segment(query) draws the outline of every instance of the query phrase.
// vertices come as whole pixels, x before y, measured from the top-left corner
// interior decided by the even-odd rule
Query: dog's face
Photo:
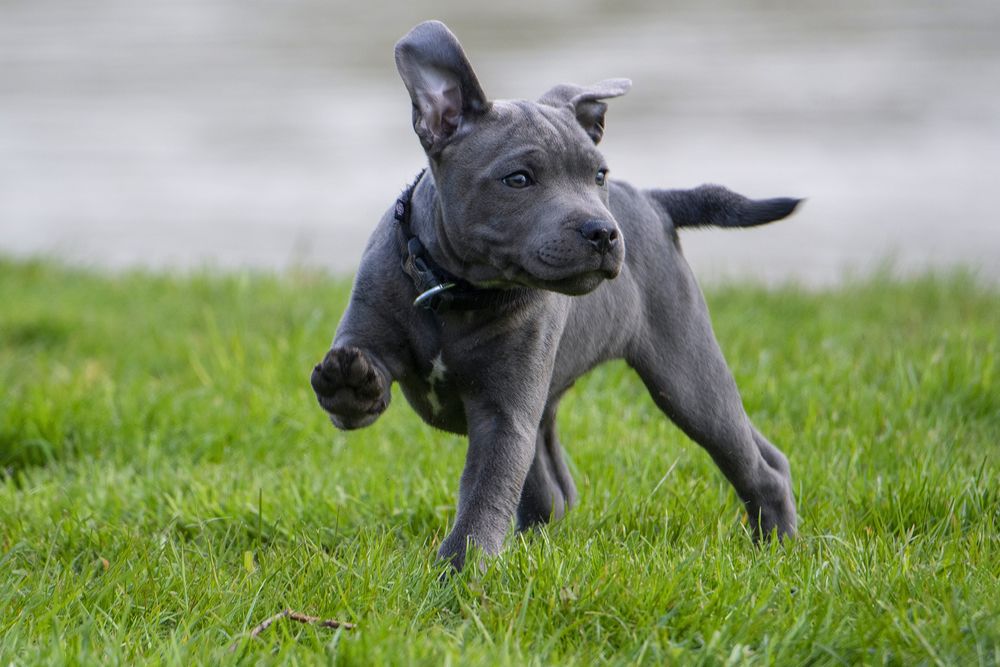
[[[564,85],[552,89],[538,101],[487,101],[455,37],[441,23],[429,22],[419,25],[396,46],[397,65],[413,100],[413,126],[428,156],[441,201],[446,203],[438,233],[439,241],[462,265],[462,277],[480,286],[526,285],[571,294],[589,293],[603,280],[618,276],[624,261],[624,238],[608,207],[607,165],[596,147],[603,133],[605,104],[599,100],[624,94],[630,85],[626,80],[611,80],[590,88]]]

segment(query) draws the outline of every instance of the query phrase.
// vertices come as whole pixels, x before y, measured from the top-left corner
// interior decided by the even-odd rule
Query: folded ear
[[[438,153],[459,128],[462,122],[487,111],[489,104],[476,76],[457,39],[443,23],[436,21],[427,21],[416,26],[395,45],[395,59],[397,68],[412,100],[414,129],[428,155]]]
[[[624,95],[631,88],[631,81],[627,79],[608,79],[588,87],[582,87],[571,84],[557,85],[539,99],[539,103],[555,106],[568,106],[572,107],[579,122],[595,144],[600,143],[604,130],[604,119],[607,106],[601,100]]]

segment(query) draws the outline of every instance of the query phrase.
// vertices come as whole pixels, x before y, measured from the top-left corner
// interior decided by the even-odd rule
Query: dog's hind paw
[[[330,349],[321,363],[314,367],[311,377],[311,383],[320,406],[329,413],[331,420],[336,427],[345,430],[360,428],[371,424],[387,407],[390,399],[389,382],[386,374],[368,354],[359,348],[349,346]]]

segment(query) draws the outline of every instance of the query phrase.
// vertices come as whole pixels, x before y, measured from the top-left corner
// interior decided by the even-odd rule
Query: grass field
[[[135,273],[106,276],[47,263],[0,261],[0,662],[96,664],[172,663],[525,664],[1000,664],[1000,292],[962,274],[897,282],[884,275],[828,291],[719,286],[708,293],[716,330],[754,421],[791,459],[800,514],[800,539],[784,546],[752,547],[735,495],[706,455],[658,413],[638,380],[621,364],[610,364],[582,380],[563,403],[559,423],[581,494],[581,504],[556,526],[512,539],[503,557],[442,583],[433,555],[451,520],[465,444],[423,425],[400,397],[373,427],[348,434],[335,431],[315,403],[306,378],[325,350],[346,300],[349,284],[316,274],[163,276]],[[256,639],[228,648],[263,619],[285,608],[358,624],[349,632],[279,621]]]

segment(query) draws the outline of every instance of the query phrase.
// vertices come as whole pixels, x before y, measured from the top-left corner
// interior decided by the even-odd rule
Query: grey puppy
[[[454,528],[440,546],[439,556],[461,570],[470,541],[489,554],[499,553],[514,515],[519,529],[560,518],[578,497],[556,433],[557,403],[578,377],[606,360],[623,359],[640,375],[657,406],[710,454],[744,503],[754,537],[795,534],[796,514],[787,458],[752,426],[713,333],[705,302],[680,248],[675,229],[692,225],[751,226],[783,218],[796,209],[797,199],[750,200],[716,185],[686,190],[643,190],[609,179],[605,160],[595,146],[603,136],[606,105],[600,100],[624,95],[632,83],[620,78],[590,86],[558,85],[536,101],[488,101],[456,37],[441,22],[425,22],[412,29],[394,48],[397,67],[412,100],[412,123],[430,166],[383,217],[366,247],[350,300],[330,350],[310,378],[320,404],[340,430],[368,426],[386,409],[394,380],[417,413],[431,426],[469,436]]]

